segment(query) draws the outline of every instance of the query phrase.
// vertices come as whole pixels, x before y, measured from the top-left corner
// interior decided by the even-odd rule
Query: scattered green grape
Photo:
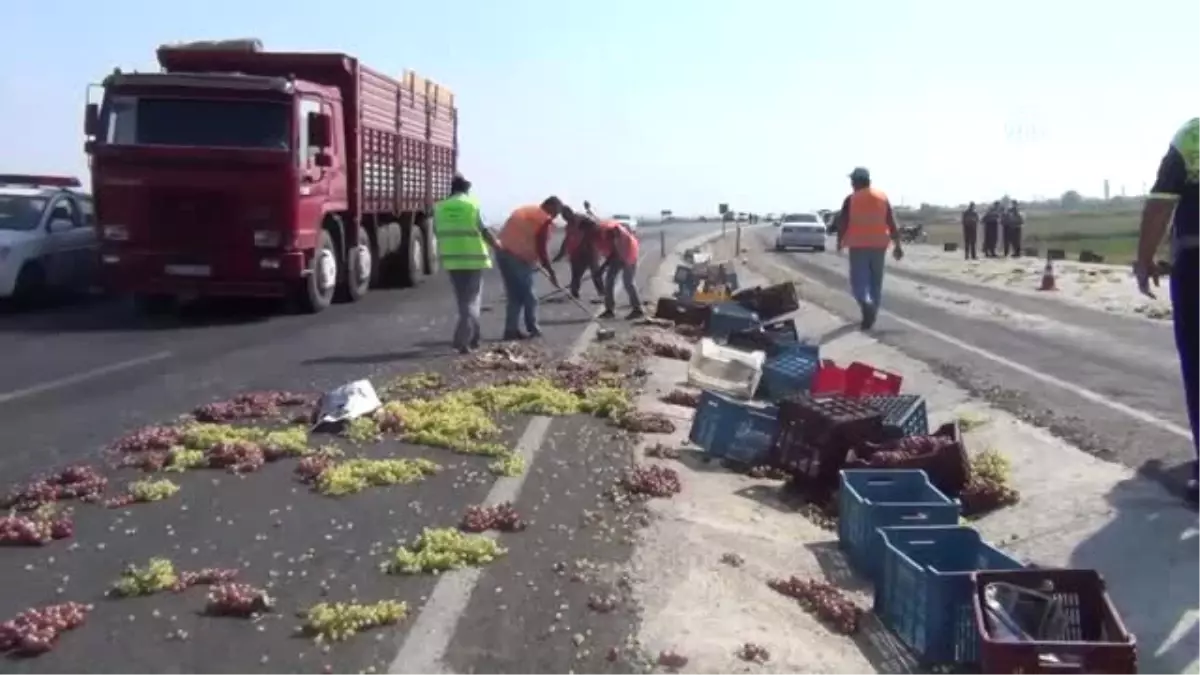
[[[470,566],[481,566],[492,562],[507,552],[493,539],[479,534],[466,534],[454,528],[425,528],[411,548],[400,546],[394,552],[391,561],[385,565],[386,571],[395,574],[416,574],[426,572],[438,572]]]
[[[192,469],[203,467],[207,465],[207,458],[204,450],[194,449],[190,449],[180,446],[175,446],[169,451],[167,461],[164,467],[165,471],[180,472]]]
[[[362,444],[373,443],[382,439],[382,432],[379,424],[374,417],[368,416],[351,419],[345,426],[343,434],[354,443]]]
[[[489,470],[494,474],[498,476],[514,477],[523,473],[526,467],[526,463],[523,457],[519,454],[511,450],[500,456],[488,465]]]
[[[298,456],[309,454],[308,441],[308,430],[303,426],[294,426],[285,429],[267,432],[263,437],[261,443],[265,449],[285,455]]]
[[[129,484],[127,493],[137,502],[151,502],[163,500],[177,493],[181,488],[175,483],[166,479],[155,480],[151,479],[144,479]]]
[[[424,459],[377,459],[355,458],[330,466],[320,473],[316,481],[316,487],[319,492],[328,496],[339,496],[356,493],[373,486],[385,486],[409,483],[418,481],[441,470],[439,465]]]
[[[171,561],[165,558],[151,558],[145,567],[141,568],[131,565],[126,568],[112,588],[112,592],[121,597],[144,596],[171,589],[179,583],[179,578]]]
[[[987,448],[976,454],[971,460],[972,471],[977,478],[994,481],[1002,486],[1008,482],[1011,471],[1011,463],[1002,453],[992,448]]]
[[[370,604],[348,603],[319,603],[305,612],[304,632],[314,637],[317,641],[332,642],[339,642],[347,639],[359,632],[377,627],[395,624],[407,617],[408,607],[406,603],[388,600]]]

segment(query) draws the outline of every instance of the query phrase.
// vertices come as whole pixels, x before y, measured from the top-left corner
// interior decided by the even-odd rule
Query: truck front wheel
[[[298,305],[302,312],[313,314],[318,313],[325,309],[332,303],[336,289],[339,269],[337,251],[330,232],[322,229],[317,246],[309,262],[308,273],[300,282],[297,294]]]

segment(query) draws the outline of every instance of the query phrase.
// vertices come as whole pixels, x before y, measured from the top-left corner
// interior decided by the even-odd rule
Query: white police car
[[[91,197],[80,191],[81,183],[77,178],[68,177],[0,174],[0,299],[32,300],[54,290],[81,291],[91,288],[96,270],[97,238],[94,229],[94,209]]]

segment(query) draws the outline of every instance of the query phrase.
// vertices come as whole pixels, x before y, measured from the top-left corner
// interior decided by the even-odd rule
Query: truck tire
[[[338,300],[346,302],[356,302],[368,293],[371,285],[371,279],[374,272],[376,256],[373,251],[372,244],[365,229],[359,226],[357,233],[358,244],[353,247],[347,246],[344,261],[340,268],[338,287]]]
[[[420,227],[413,225],[402,229],[401,246],[390,267],[389,274],[394,286],[401,287],[413,287],[418,285],[423,276],[424,265],[425,237]]]
[[[319,235],[318,246],[309,262],[308,273],[299,283],[296,294],[297,305],[301,312],[311,314],[319,313],[332,304],[337,284],[339,264],[337,252],[332,235],[324,228]]]
[[[371,282],[373,288],[387,288],[386,277],[386,269],[395,256],[396,251],[400,245],[400,228],[398,223],[381,223],[376,228],[376,246],[372,269]]]
[[[437,249],[437,241],[436,234],[433,228],[433,223],[432,218],[426,218],[424,230],[426,234],[426,239],[427,245],[425,249],[425,254],[426,262],[424,268],[425,273],[430,276],[437,274],[440,270],[440,260]]]

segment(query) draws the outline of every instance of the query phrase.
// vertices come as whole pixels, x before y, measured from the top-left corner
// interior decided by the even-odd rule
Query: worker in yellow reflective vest
[[[489,248],[496,248],[496,241],[491,232],[484,226],[478,202],[469,194],[471,183],[459,174],[452,179],[450,196],[434,206],[434,229],[441,266],[448,271],[456,299],[458,319],[453,338],[453,348],[465,354],[478,347],[481,339],[480,320],[483,272],[493,266]]]

